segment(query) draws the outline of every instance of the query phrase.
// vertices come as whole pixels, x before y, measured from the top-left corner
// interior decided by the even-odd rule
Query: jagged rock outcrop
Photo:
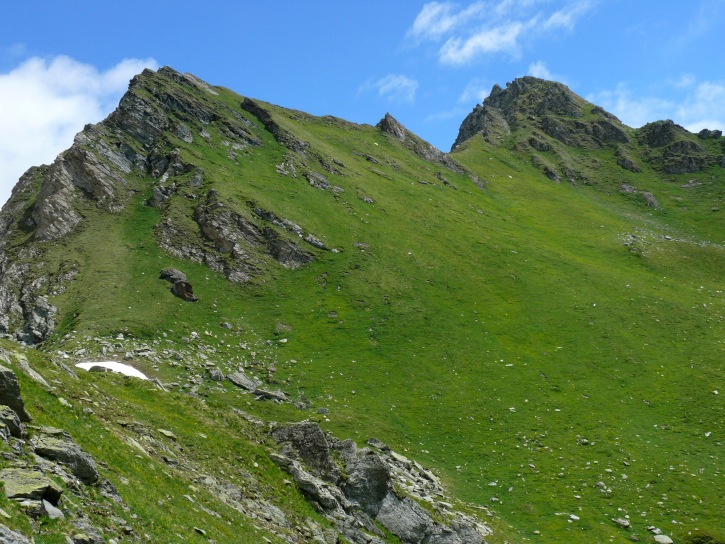
[[[448,169],[458,173],[462,173],[466,170],[447,154],[439,150],[432,145],[418,137],[407,129],[401,124],[390,114],[386,113],[376,126],[382,132],[389,135],[399,141],[407,148],[417,155],[428,161],[440,164]]]
[[[281,445],[281,453],[274,453],[270,456],[283,470],[287,471],[310,501],[335,524],[336,529],[354,543],[382,542],[383,535],[375,524],[379,524],[406,544],[481,544],[490,530],[472,517],[450,510],[450,503],[432,501],[431,506],[437,510],[435,518],[418,501],[429,500],[432,495],[443,497],[444,493],[437,478],[418,464],[390,450],[383,444],[374,440],[368,441],[373,447],[360,449],[350,440],[340,441],[323,432],[316,423],[307,421],[280,427],[272,431],[272,435]]]
[[[295,269],[313,260],[313,254],[303,249],[272,227],[258,224],[249,217],[242,216],[224,202],[216,191],[210,190],[205,198],[195,208],[194,219],[199,228],[201,236],[194,232],[189,232],[186,227],[177,226],[170,217],[157,226],[156,233],[160,246],[176,256],[205,264],[214,270],[221,272],[231,281],[239,283],[248,281],[265,267],[265,258],[270,258],[286,268]],[[304,240],[311,245],[319,248],[322,244],[317,238],[305,236]]]
[[[258,102],[248,98],[245,98],[240,105],[243,109],[256,117],[264,126],[267,131],[271,133],[278,142],[289,149],[302,155],[306,154],[309,144],[297,138],[291,133],[283,128],[273,119],[271,114]]]
[[[697,142],[695,136],[669,119],[646,124],[636,131],[637,140],[646,147],[647,160],[656,168],[670,174],[691,173],[700,171],[718,162],[718,155],[711,153],[702,144]]]

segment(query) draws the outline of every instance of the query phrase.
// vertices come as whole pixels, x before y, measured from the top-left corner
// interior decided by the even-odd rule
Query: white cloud
[[[589,101],[602,107],[609,112],[614,114],[626,125],[637,128],[649,122],[670,118],[675,105],[671,100],[655,97],[634,97],[626,84],[621,83],[613,90],[601,91],[587,97]]]
[[[389,74],[384,77],[376,81],[369,81],[363,84],[360,90],[363,91],[373,90],[377,91],[378,95],[396,103],[414,103],[419,84],[417,80],[401,74]]]
[[[0,162],[3,166],[0,176],[0,203],[4,203],[9,196],[12,187],[29,167],[52,162],[57,155],[71,145],[75,134],[80,131],[85,124],[98,122],[113,110],[132,77],[147,67],[156,68],[158,63],[152,59],[125,59],[110,69],[103,71],[65,56],[59,56],[48,59],[33,57],[28,59],[8,73],[0,74]]]
[[[525,41],[531,41],[563,30],[572,32],[578,19],[593,8],[596,0],[570,0],[560,9],[551,12],[551,4],[546,0],[501,0],[497,1],[478,1],[462,8],[450,2],[430,2],[423,6],[407,34],[420,42],[426,40],[435,42],[444,41],[437,54],[441,64],[464,65],[487,55],[502,53],[515,57],[519,57]]]
[[[725,130],[725,84],[705,81],[696,85],[693,94],[677,108],[675,115],[687,129],[693,132],[698,132],[704,128]]]
[[[528,72],[531,76],[536,77],[542,79],[551,80],[555,79],[552,73],[545,64],[543,61],[537,61],[539,62],[532,63],[529,67]]]
[[[506,23],[496,27],[484,29],[465,39],[457,37],[451,38],[444,43],[439,52],[439,60],[445,64],[458,65],[467,64],[475,58],[485,54],[505,52],[517,57],[520,48],[518,40],[525,27],[522,23]]]
[[[619,84],[614,91],[604,91],[591,95],[587,99],[619,117],[626,124],[635,128],[657,120],[670,119],[695,133],[704,128],[725,130],[725,83],[708,81],[698,82],[689,74],[686,78],[687,85],[681,85],[683,79],[662,87],[663,96],[650,96],[634,97],[627,84]]]

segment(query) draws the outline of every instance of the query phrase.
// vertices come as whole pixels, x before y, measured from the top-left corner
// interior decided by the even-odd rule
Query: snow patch
[[[148,377],[134,367],[123,363],[112,361],[102,361],[100,362],[85,362],[76,364],[75,366],[88,371],[93,367],[100,367],[129,376],[139,378],[144,380],[148,380]]]

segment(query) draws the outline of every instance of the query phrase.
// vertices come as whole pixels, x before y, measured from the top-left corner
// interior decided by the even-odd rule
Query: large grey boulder
[[[303,421],[301,422],[277,428],[272,433],[273,438],[279,443],[283,445],[283,453],[286,455],[292,452],[299,456],[304,463],[319,473],[322,478],[334,483],[338,480],[340,472],[333,459],[330,452],[330,447],[325,434],[316,422]]]
[[[32,419],[25,410],[24,404],[21,397],[20,388],[17,378],[13,371],[3,366],[0,366],[0,404],[8,406],[17,414],[21,421],[27,422]]]
[[[227,379],[231,382],[236,386],[249,391],[253,391],[257,389],[258,382],[251,378],[241,371],[237,371],[227,375]]]
[[[391,476],[390,469],[380,456],[368,450],[362,450],[362,454],[357,457],[354,462],[347,465],[346,469],[348,477],[341,486],[346,498],[358,506],[367,514],[374,517],[378,514],[382,503],[389,491]]]
[[[99,477],[95,462],[91,456],[80,448],[72,439],[68,433],[62,430],[49,428],[42,428],[38,434],[33,440],[35,453],[43,457],[60,463],[68,467],[72,474],[85,484],[89,485],[95,483]]]

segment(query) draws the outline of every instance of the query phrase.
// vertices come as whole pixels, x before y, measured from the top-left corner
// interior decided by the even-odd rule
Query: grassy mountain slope
[[[229,415],[235,406],[266,420],[295,421],[310,417],[337,436],[363,442],[372,435],[436,470],[459,499],[491,508],[497,514],[490,542],[628,541],[632,533],[646,540],[649,525],[681,539],[696,530],[723,531],[722,412],[722,284],[719,275],[725,260],[721,213],[724,177],[720,166],[708,163],[698,172],[668,173],[663,150],[641,143],[635,130],[620,128],[629,141],[571,145],[525,123],[497,125],[496,138],[469,137],[450,155],[461,168],[417,155],[399,139],[375,127],[306,114],[243,98],[226,89],[185,83],[176,74],[145,72],[131,92],[164,108],[170,122],[148,146],[106,126],[92,129],[82,146],[95,146],[92,130],[133,150],[125,156],[162,157],[159,168],[131,168],[112,211],[87,196],[70,202],[83,221],[67,235],[49,242],[38,240],[38,227],[11,227],[5,253],[34,263],[39,254],[23,255],[21,248],[34,246],[42,255],[43,273],[75,272],[49,300],[58,308],[55,330],[40,347],[54,358],[64,351],[72,360],[123,354],[144,343],[155,349],[155,360],[131,353],[131,362],[169,387],[168,395],[122,379],[81,377],[68,396],[105,395],[109,417],[51,410],[40,392],[31,393],[50,424],[66,428],[116,475],[148,487],[148,471],[106,440],[117,416],[136,418],[151,428],[182,428],[187,449],[234,466],[234,459],[265,482],[266,490],[302,517],[313,514],[260,451],[240,438],[246,424]],[[268,245],[249,245],[235,253],[199,225],[207,210],[228,211],[279,244],[293,244],[312,258],[299,266],[282,263]],[[230,386],[197,379],[209,361],[226,373],[241,367],[310,407],[253,401]],[[182,499],[173,514],[156,512],[157,495],[180,496],[183,478],[160,476],[158,492],[135,499],[143,518],[161,516],[160,525],[140,524],[138,529],[167,538],[182,529],[169,520],[190,518]],[[157,273],[169,265],[185,271],[200,301],[192,304],[173,297]],[[32,218],[38,179],[14,195],[16,207]],[[720,141],[698,142],[694,135],[677,135],[716,155]],[[224,523],[204,518],[218,542],[226,541]],[[579,121],[600,115],[581,100]],[[620,167],[616,157],[626,152],[639,171]],[[207,416],[189,393],[202,398],[215,417]],[[245,281],[229,281],[230,269],[249,274]],[[626,531],[611,520],[627,516],[633,527]],[[655,195],[659,207],[648,207],[642,193]],[[207,225],[226,223],[210,211]],[[555,116],[566,129],[570,116],[560,112]],[[193,430],[202,427],[208,440],[202,444]],[[309,234],[321,244],[304,243]]]

